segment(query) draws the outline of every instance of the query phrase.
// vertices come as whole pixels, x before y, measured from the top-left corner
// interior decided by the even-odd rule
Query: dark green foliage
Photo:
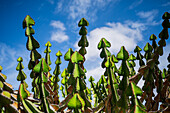
[[[50,66],[51,65],[50,54],[51,52],[50,47],[52,46],[50,42],[49,41],[44,45],[47,47],[44,52],[45,53],[46,53],[45,59],[48,65]]]
[[[26,74],[21,70],[25,68],[24,67],[22,63],[23,60],[22,57],[20,57],[16,60],[19,62],[16,68],[17,71],[19,71],[19,73],[17,77],[18,82],[19,81],[22,81],[23,82],[26,78],[27,77]]]
[[[0,106],[0,112],[4,113],[7,112],[7,113],[10,112],[8,113],[13,112],[18,113],[19,111],[17,110],[17,106],[13,106],[17,104],[16,100],[15,96],[16,98],[16,94],[14,94],[13,87],[9,84],[6,82],[7,77],[5,77],[7,76],[1,73],[3,69],[1,65],[0,66],[0,101],[1,99]]]
[[[92,88],[88,88],[85,81],[86,77],[86,70],[83,65],[85,61],[86,48],[89,44],[86,36],[87,34],[87,30],[85,26],[89,25],[88,21],[84,18],[79,21],[78,26],[81,27],[79,33],[82,36],[77,46],[81,47],[79,51],[73,51],[70,47],[64,56],[64,60],[68,61],[68,66],[61,73],[60,69],[62,53],[59,50],[56,54],[57,58],[55,62],[56,66],[53,72],[53,76],[50,72],[51,68],[51,62],[50,57],[51,49],[50,51],[51,44],[49,41],[45,44],[46,48],[44,52],[46,54],[44,60],[36,49],[40,47],[38,42],[37,42],[32,35],[36,33],[32,27],[35,23],[31,17],[27,15],[23,22],[23,28],[26,28],[25,34],[28,38],[27,44],[27,48],[30,52],[30,60],[28,65],[28,69],[31,70],[30,77],[33,79],[32,84],[33,97],[26,88],[29,86],[24,82],[27,76],[23,71],[24,67],[22,63],[23,60],[21,56],[16,60],[19,62],[16,68],[19,73],[16,79],[22,83],[20,83],[19,90],[14,92],[11,85],[5,82],[7,77],[1,73],[3,68],[0,66],[0,101],[1,99],[0,108],[1,112],[5,112],[36,113],[46,112],[44,113],[65,112],[63,111],[78,113],[84,112],[85,113],[97,112],[116,113],[144,113],[152,111],[153,112],[161,112],[165,113],[170,111],[170,101],[169,103],[170,95],[170,64],[169,65],[162,70],[159,69],[159,57],[164,54],[163,47],[166,47],[166,41],[169,37],[168,30],[170,27],[170,14],[166,11],[162,18],[165,20],[162,22],[163,29],[159,35],[160,41],[156,42],[157,37],[153,34],[149,38],[153,45],[147,42],[143,49],[144,55],[142,55],[142,49],[138,46],[133,50],[137,55],[129,54],[123,45],[117,55],[111,54],[109,50],[111,46],[110,42],[103,38],[100,41],[98,45],[98,49],[101,50],[100,57],[104,59],[101,66],[106,70],[101,76],[97,83],[91,75],[89,81]],[[60,74],[61,74],[61,86],[60,89],[64,100],[60,102],[59,97],[59,87],[58,83]],[[142,78],[143,78],[144,84],[141,90],[137,85]],[[135,60],[139,60],[139,69],[137,73],[134,69],[136,65]],[[170,53],[167,59],[169,63],[170,63]],[[118,68],[116,63],[122,64]],[[93,99],[95,104],[91,104]]]

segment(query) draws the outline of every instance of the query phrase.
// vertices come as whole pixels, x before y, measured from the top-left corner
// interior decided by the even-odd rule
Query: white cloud
[[[55,21],[53,20],[50,24],[51,26],[58,29],[63,31],[66,30],[66,29],[63,23],[59,21]]]
[[[32,88],[31,81],[32,81],[29,76],[30,71],[28,69],[29,56],[28,52],[29,53],[26,49],[26,47],[21,46],[16,49],[9,46],[4,43],[0,43],[0,64],[3,68],[2,73],[6,75],[7,77],[7,78],[6,82],[11,84],[15,90],[17,90],[19,86],[20,82],[21,81],[17,81],[17,79],[18,71],[16,71],[16,67],[18,63],[17,60],[18,57],[22,57],[23,58],[23,62],[22,62],[25,68],[22,70],[26,73],[27,77],[26,82],[27,83],[29,87],[28,88],[29,91],[31,91],[31,86]]]
[[[58,31],[56,32],[52,32],[51,39],[53,41],[58,41],[56,42],[61,43],[68,40],[69,38],[65,33],[64,31]]]
[[[133,2],[129,7],[129,9],[132,9],[136,7],[142,3],[143,1],[144,0],[140,0]]]
[[[141,11],[137,13],[137,17],[138,15],[142,20],[143,18],[143,23],[145,26],[150,25],[152,26],[159,25],[162,23],[162,20],[157,20],[156,17],[157,16],[159,11],[157,10],[152,10],[150,11]]]
[[[48,0],[49,3],[54,4],[54,0]]]
[[[158,12],[157,10],[152,10],[150,11],[145,11],[147,12],[142,11],[137,13],[137,14],[140,18],[144,18],[148,20],[149,21],[153,21],[153,20],[156,14],[157,16]]]
[[[164,6],[167,7],[165,6],[170,6],[170,2],[168,2],[161,5]]]
[[[137,44],[137,42],[142,40],[142,36],[141,32],[140,27],[138,28],[133,26],[133,28],[132,29],[132,25],[128,25],[126,22],[125,24],[119,23],[107,23],[107,25],[108,26],[104,27],[97,28],[93,30],[89,33],[88,39],[89,43],[89,47],[87,48],[87,52],[86,59],[89,60],[95,60],[99,55],[101,51],[97,49],[97,46],[101,38],[105,38],[112,44],[110,49],[109,47],[109,51],[110,50],[112,54],[115,53],[117,53],[120,49],[122,45],[123,47],[123,44],[128,51],[132,51],[135,47]],[[76,42],[75,47],[78,49],[77,43]]]
[[[96,83],[100,78],[102,74],[103,75],[105,70],[106,69],[104,69],[100,67],[97,67],[93,69],[87,71],[86,75],[87,79],[87,81],[90,77],[91,76],[95,79]]]
[[[0,65],[4,65],[5,67],[4,71],[5,70],[11,69],[11,67],[15,66],[16,63],[14,62],[10,62],[10,64],[5,62],[6,61],[12,61],[16,60],[15,54],[16,56],[16,51],[5,44],[4,43],[0,43],[1,47],[0,48],[1,48],[0,51],[0,57],[1,55],[0,60]]]
[[[62,11],[63,4],[63,0],[61,0],[57,3],[57,7],[55,9],[54,13],[58,13],[58,12]]]
[[[86,15],[87,13],[87,11],[91,4],[91,0],[74,0],[69,8],[70,12],[71,19],[72,18],[74,19],[80,15]]]
[[[57,30],[55,29],[52,31],[51,36],[51,40],[54,41],[58,41],[56,42],[61,43],[68,40],[69,39],[68,35],[66,35],[65,31],[66,29],[63,23],[59,21],[53,21],[55,20],[51,21],[50,25],[54,28],[57,28]]]
[[[55,10],[56,13],[57,11],[57,13],[61,11],[64,11],[62,10],[60,9],[64,9],[65,13],[66,12],[68,13],[68,17],[74,19],[81,18],[79,17],[84,17],[88,19],[92,19],[96,18],[96,13],[99,11],[97,10],[101,10],[105,8],[103,7],[110,3],[113,2],[111,3],[115,3],[120,0],[113,0],[115,1],[109,0],[70,0],[68,3],[68,0],[66,5],[64,2],[67,2],[63,0],[63,1],[58,2],[58,4]]]

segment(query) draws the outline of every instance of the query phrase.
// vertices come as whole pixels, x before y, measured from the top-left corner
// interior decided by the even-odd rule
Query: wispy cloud
[[[66,35],[65,31],[66,29],[63,23],[59,21],[53,21],[55,20],[51,21],[50,25],[54,28],[56,28],[52,31],[51,36],[51,40],[54,41],[58,41],[56,42],[61,43],[68,40],[69,39],[68,35]]]
[[[70,38],[65,34],[66,33],[62,31],[58,31],[56,32],[52,32],[51,39],[53,41],[58,41],[56,42],[61,43],[68,40]]]
[[[20,82],[18,81],[17,80],[18,71],[16,71],[16,67],[18,63],[17,60],[18,57],[22,57],[23,59],[23,63],[24,67],[25,67],[23,71],[25,72],[27,76],[26,83],[27,83],[29,87],[29,91],[31,91],[31,81],[32,81],[29,76],[29,71],[27,67],[28,67],[29,57],[29,55],[27,53],[26,47],[24,47],[22,46],[16,49],[15,47],[15,49],[10,46],[9,46],[4,43],[0,43],[0,64],[3,68],[2,73],[6,75],[7,76],[7,80],[6,81],[11,84],[14,88],[16,90],[18,89]]]
[[[161,5],[164,6],[167,7],[165,6],[170,6],[170,2],[168,2]]]
[[[4,43],[0,43],[1,46],[0,49],[1,47],[0,52],[0,57],[1,55],[0,60],[0,65],[1,65],[5,67],[4,70],[6,70],[10,69],[16,65],[16,62],[14,62],[16,59],[16,51],[12,48],[11,48],[5,44]],[[5,62],[8,61],[9,61],[9,63]]]
[[[141,18],[147,19],[147,21],[153,21],[153,20],[158,13],[158,10],[152,10],[150,11],[145,11],[147,12],[143,11],[137,13],[137,15]]]
[[[82,17],[86,17],[84,18],[90,19],[88,18],[92,19],[96,18],[96,13],[99,11],[97,10],[101,10],[104,9],[104,5],[105,6],[112,2],[113,3],[117,2],[118,1],[120,0],[113,0],[115,1],[109,0],[70,0],[68,3],[68,0],[66,5],[64,0],[63,0],[59,2],[58,3],[58,4],[55,10],[55,12],[66,11],[64,12],[68,13],[68,17],[75,20],[76,19]],[[61,10],[61,9],[65,9],[66,10]]]
[[[144,0],[140,0],[133,2],[129,7],[129,9],[132,9],[136,7],[142,3],[143,1]]]
[[[49,24],[53,27],[59,29],[63,31],[66,30],[66,29],[63,23],[59,21],[53,21]]]
[[[93,68],[95,69],[88,70],[86,75],[87,77],[87,81],[90,77],[91,75],[94,79],[95,78],[96,83],[100,78],[102,74],[103,75],[105,70],[99,66],[100,67]]]
[[[54,4],[54,0],[49,0],[47,1],[51,4]]]
[[[147,25],[157,25],[161,23],[161,21],[157,21],[155,20],[157,15],[158,15],[158,10],[153,10],[149,11],[141,11],[137,13],[137,17],[138,15],[141,19],[145,19],[146,22],[144,23]]]

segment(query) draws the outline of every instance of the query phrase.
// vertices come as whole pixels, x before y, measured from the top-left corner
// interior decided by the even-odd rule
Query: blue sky
[[[89,26],[87,27],[88,33],[88,40],[90,45],[87,49],[88,54],[86,55],[87,61],[85,62],[85,66],[87,70],[87,78],[92,76],[98,80],[103,71],[100,66],[102,61],[99,56],[100,51],[97,49],[97,45],[100,39],[104,37],[112,43],[110,50],[115,56],[123,44],[129,52],[132,53],[136,45],[139,45],[142,49],[149,40],[150,35],[153,34],[158,35],[162,29],[161,23],[162,21],[162,16],[164,12],[170,12],[170,0],[102,0],[34,0],[0,0],[0,15],[1,13],[0,22],[0,65],[2,65],[4,69],[2,72],[8,77],[7,82],[11,83],[16,90],[20,84],[16,80],[16,78],[18,73],[15,69],[17,65],[17,58],[21,56],[24,60],[23,64],[25,67],[24,71],[27,75],[27,79],[26,81],[31,87],[31,80],[29,77],[29,73],[30,71],[26,69],[29,59],[30,51],[26,51],[26,45],[27,37],[25,37],[25,31],[22,27],[22,22],[26,15],[30,15],[35,21],[35,26],[32,27],[35,31],[34,38],[40,43],[40,47],[38,51],[44,58],[45,43],[49,40],[52,44],[51,51],[52,49],[51,58],[53,64],[50,66],[54,69],[55,65],[54,64],[56,58],[55,54],[59,49],[64,55],[69,48],[73,48],[73,50],[78,50],[79,48],[77,45],[78,40],[80,39],[79,32],[78,22],[81,18],[85,17],[89,22]],[[160,65],[161,68],[166,68],[167,63],[165,59],[167,58],[168,53],[170,53],[170,41],[167,39],[167,46],[165,50],[165,55],[160,58],[162,62]],[[63,60],[62,56],[61,72],[67,67],[67,62]]]

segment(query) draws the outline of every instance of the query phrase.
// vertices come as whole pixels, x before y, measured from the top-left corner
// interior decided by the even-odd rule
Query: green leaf
[[[163,47],[159,46],[157,49],[159,55],[162,56],[163,54]]]
[[[45,53],[51,53],[51,50],[49,46],[48,45],[44,52]]]
[[[74,67],[74,65],[70,60],[67,67],[68,73],[73,73]]]
[[[164,19],[170,19],[170,13],[166,12],[165,12],[162,17]]]
[[[31,36],[32,44],[34,48],[39,48],[40,46],[38,42],[37,42],[33,36]]]
[[[82,107],[82,103],[85,103],[83,102],[82,101],[83,100],[78,93],[75,93],[68,103],[67,105],[69,109],[81,109]],[[79,98],[80,98],[80,99],[79,100]],[[81,102],[80,100],[81,99]]]
[[[89,82],[95,81],[93,80],[95,79],[91,76],[90,75]]]
[[[82,26],[88,26],[89,25],[88,21],[84,18],[83,18],[79,21],[78,25],[79,27]]]
[[[85,26],[82,26],[79,32],[80,35],[87,35],[87,30]]]
[[[161,39],[158,43],[159,45],[165,47],[166,45],[166,41],[163,39]]]
[[[42,58],[37,65],[33,68],[34,72],[40,73],[42,70],[41,71],[42,67]]]
[[[166,69],[165,68],[163,69],[162,78],[165,79],[166,75]]]
[[[18,82],[19,81],[22,81],[26,79],[27,77],[25,73],[21,70],[20,72],[19,70],[19,73],[17,77]]]
[[[61,55],[62,57],[62,54],[59,50],[56,54],[56,56],[60,57]]]
[[[48,95],[49,97],[49,93],[46,88],[43,82],[41,85],[42,86],[42,90],[44,98],[45,100]]]
[[[7,91],[3,91],[2,94],[3,95],[9,98],[11,98],[11,94]]]
[[[146,113],[142,108],[136,105],[135,108],[134,113]]]
[[[66,85],[68,79],[65,78],[67,77],[63,77],[63,79],[61,81],[62,84],[65,85]]]
[[[75,64],[74,71],[73,70],[73,75],[76,79],[76,77],[81,77],[85,75],[85,74],[81,67],[77,64]]]
[[[29,35],[35,34],[35,32],[33,28],[31,27],[27,27],[25,33],[26,36],[31,36]]]
[[[132,54],[130,55],[128,60],[131,61],[137,60],[136,59],[136,57]]]
[[[119,85],[119,89],[123,90],[124,91],[125,91],[129,84],[128,78],[127,77],[123,77],[123,78]]]
[[[105,62],[105,66],[108,68],[113,66],[114,65],[113,62],[112,62],[110,57],[107,57],[107,61]]]
[[[12,104],[12,102],[10,98],[11,98],[11,96],[9,92],[5,91],[3,91],[0,95],[1,105],[5,106],[6,105]]]
[[[53,73],[55,75],[59,75],[61,73],[60,68],[59,64],[58,66],[57,64]]]
[[[43,72],[41,74],[43,82],[47,83],[48,79]]]
[[[35,40],[33,36],[31,35],[32,36],[28,36],[28,38],[26,46],[28,50],[32,50],[40,47],[39,43]]]
[[[68,85],[72,85],[76,83],[76,79],[72,76],[70,76],[70,78],[68,80]]]
[[[68,61],[71,59],[71,55],[74,53],[72,49],[73,48],[69,48],[69,49],[66,53],[64,57],[65,60]]]
[[[31,26],[35,24],[35,21],[28,15],[27,15],[24,20],[23,23],[23,28],[28,27],[30,27],[30,24]]]
[[[1,73],[0,74],[0,81],[5,82],[6,78],[7,79],[6,75],[5,75]]]
[[[12,85],[5,82],[3,82],[4,85],[3,90],[5,90],[11,93],[13,93],[13,89]]]
[[[60,64],[62,63],[61,58],[59,56],[55,62],[55,64],[59,65]]]
[[[68,74],[68,72],[66,68],[65,68],[61,75],[62,78],[67,76]]]
[[[49,71],[49,67],[46,63],[44,58],[42,58],[42,62],[43,72],[48,72]]]
[[[168,32],[168,28],[164,28],[161,32],[160,31],[159,38],[164,39],[168,39],[169,35]]]
[[[34,72],[40,73],[41,72],[48,72],[49,70],[49,68],[47,64],[46,63],[44,58],[42,58],[38,64],[33,68]]]
[[[0,90],[3,89],[3,85],[4,86],[2,82],[0,80]]]
[[[144,48],[144,51],[147,52],[152,52],[153,48],[152,47],[149,43],[147,43]]]
[[[131,86],[134,96],[141,96],[143,93],[141,89],[140,90],[140,86],[139,88],[135,83],[131,82],[131,84],[130,82]]]
[[[60,88],[61,92],[64,88],[62,85]]]
[[[24,81],[23,81],[26,88],[28,88],[28,84]]]
[[[77,80],[77,82],[76,87],[77,91],[82,91],[86,89],[86,86],[84,82],[82,81],[84,80],[80,80],[82,79],[78,77]]]
[[[89,44],[87,39],[86,35],[83,35],[78,43],[78,46],[81,47],[88,47]]]
[[[31,58],[28,65],[28,69],[30,70],[34,68],[35,62],[31,61]]]
[[[83,56],[79,53],[76,51],[72,54],[71,59],[72,63],[77,63],[84,60]]]
[[[26,89],[24,83],[21,83],[19,89],[19,94],[21,99],[25,99],[26,98],[30,95],[28,91]]]
[[[114,63],[118,63],[118,61],[116,57],[114,56],[116,55],[112,55],[111,58]]]
[[[37,51],[38,50],[32,50],[30,55],[31,59],[31,61],[35,61],[34,62],[42,57],[41,56]]]
[[[19,62],[23,62],[23,61],[22,57],[20,57],[16,60]]]
[[[123,95],[122,93],[121,97],[118,102],[118,106],[124,109],[127,109],[128,108],[128,104],[126,95],[123,91]]]
[[[3,68],[0,64],[0,73],[3,69]]]
[[[53,45],[49,42],[51,41],[49,41],[44,45],[47,46],[51,47]]]
[[[24,67],[22,63],[20,62],[19,62],[16,68],[17,71],[19,71],[23,69],[24,69]]]
[[[99,51],[100,49],[106,47],[110,48],[111,46],[110,42],[108,41],[104,38],[102,38],[99,43],[98,46]]]
[[[111,56],[111,54],[109,50],[105,48],[103,48],[100,54],[101,59],[102,58],[105,58]]]
[[[81,47],[81,49],[79,51],[80,54],[84,56],[87,52],[85,48],[86,47]]]
[[[136,48],[134,50],[135,54],[137,52],[139,52],[143,50],[138,46],[136,46]]]
[[[31,112],[36,113],[44,113],[42,112],[30,101],[26,99],[25,100],[25,104],[24,105],[27,105],[28,109],[29,107],[30,111],[29,113]],[[25,106],[23,106],[25,107],[27,107]]]
[[[153,34],[152,34],[149,39],[152,40],[156,40],[158,38]]]
[[[121,49],[117,55],[117,59],[120,60],[127,60],[129,58],[129,54],[125,48],[126,47],[122,46]]]

